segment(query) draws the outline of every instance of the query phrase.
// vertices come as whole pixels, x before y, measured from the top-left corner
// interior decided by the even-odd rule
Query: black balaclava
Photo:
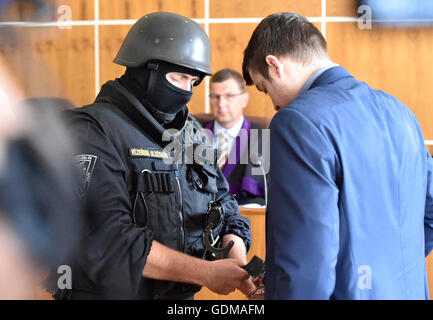
[[[178,112],[183,109],[190,100],[192,95],[192,89],[187,91],[177,87],[168,81],[166,77],[166,73],[173,72],[186,73],[200,78],[196,85],[202,80],[203,74],[197,71],[191,69],[166,62],[160,61],[153,61],[148,63],[144,66],[135,68],[127,67],[125,73],[121,78],[121,83],[129,89],[149,110],[156,119],[163,123],[169,122],[173,120]]]

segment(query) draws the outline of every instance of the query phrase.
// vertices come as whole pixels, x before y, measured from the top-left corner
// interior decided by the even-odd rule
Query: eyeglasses
[[[219,95],[217,94],[209,94],[209,98],[212,100],[217,101],[222,97],[227,101],[231,101],[236,97],[245,93],[246,92],[240,92],[242,93],[232,94]]]

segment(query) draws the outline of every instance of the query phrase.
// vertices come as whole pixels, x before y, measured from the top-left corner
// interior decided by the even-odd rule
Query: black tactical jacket
[[[73,276],[72,290],[58,290],[56,298],[84,299],[89,298],[177,299],[188,298],[201,288],[194,285],[147,279],[141,276],[153,240],[157,240],[171,248],[199,258],[206,258],[203,237],[209,200],[221,200],[224,214],[223,222],[214,230],[214,237],[232,233],[241,237],[249,250],[251,238],[249,220],[240,215],[237,203],[228,193],[228,185],[217,165],[195,161],[191,161],[191,154],[203,145],[198,134],[202,128],[185,108],[177,114],[169,128],[179,130],[175,140],[162,141],[163,128],[129,92],[116,80],[105,83],[94,104],[65,113],[65,118],[74,135],[78,137],[81,151],[75,159],[82,171],[82,182],[79,194],[87,206],[87,221],[84,239],[71,264]],[[178,163],[168,163],[167,159],[175,153],[163,151],[167,145],[180,147],[183,160]]]

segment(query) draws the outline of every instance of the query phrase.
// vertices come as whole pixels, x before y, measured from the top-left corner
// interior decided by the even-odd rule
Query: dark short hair
[[[268,79],[268,66],[265,59],[267,55],[288,56],[297,61],[306,64],[310,62],[314,55],[320,55],[327,54],[327,44],[321,32],[310,22],[304,17],[296,13],[288,12],[282,12],[269,15],[261,21],[254,31],[244,53],[242,69],[243,75],[247,85],[253,84],[248,70],[251,69]]]
[[[234,79],[237,83],[241,91],[245,91],[245,86],[244,81],[240,73],[234,70],[229,68],[225,68],[225,69],[220,70],[213,75],[210,80],[210,83],[220,83],[230,79]]]

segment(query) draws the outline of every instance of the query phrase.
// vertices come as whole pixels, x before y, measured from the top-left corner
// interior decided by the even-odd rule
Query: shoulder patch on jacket
[[[79,170],[81,176],[80,177],[80,183],[78,193],[79,197],[83,198],[90,184],[91,178],[95,165],[97,158],[97,156],[93,155],[83,154],[75,157],[74,156],[75,163],[77,166]]]

